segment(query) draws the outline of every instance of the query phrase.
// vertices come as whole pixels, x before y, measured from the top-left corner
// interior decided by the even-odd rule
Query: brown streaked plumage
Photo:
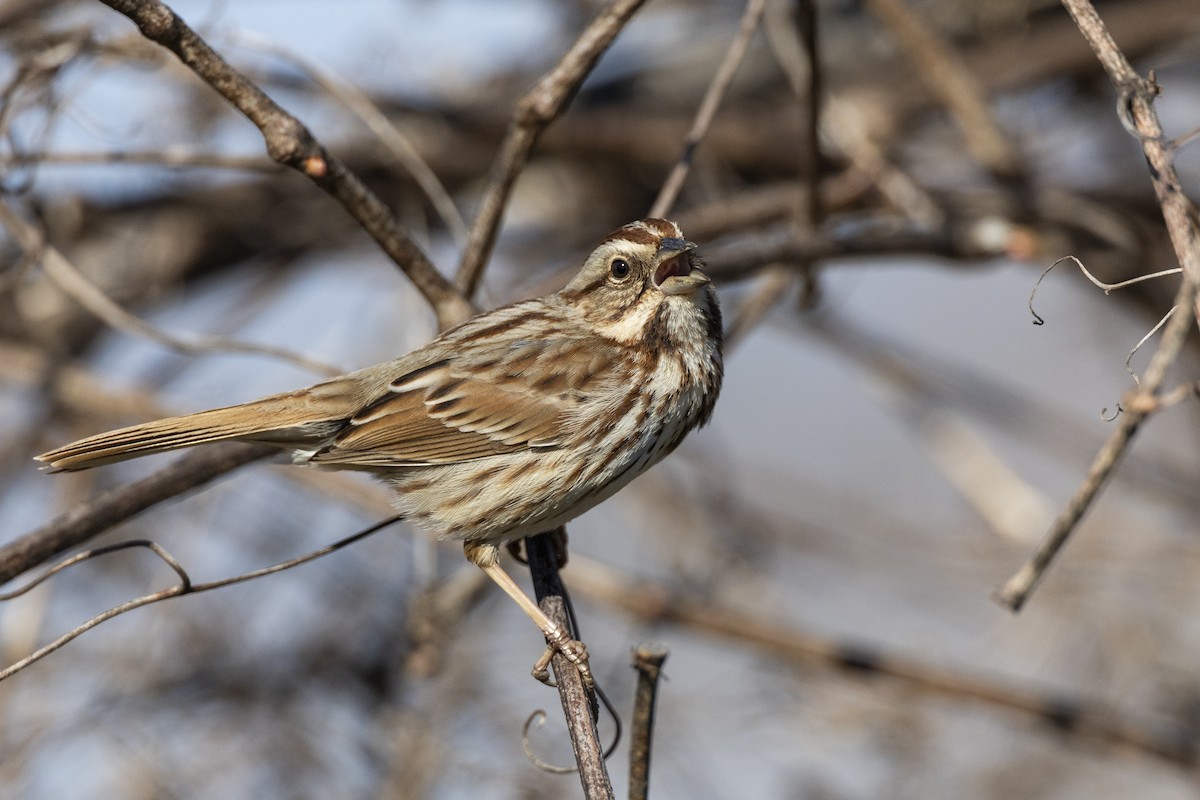
[[[626,225],[605,238],[563,291],[481,314],[406,356],[298,390],[239,405],[142,424],[86,438],[36,457],[56,470],[84,469],[151,453],[231,439],[268,443],[291,451],[296,463],[369,471],[394,486],[399,513],[417,525],[466,542],[468,555],[513,594],[496,562],[498,544],[558,527],[607,498],[676,447],[686,434],[709,419],[722,381],[722,332],[718,303],[691,244],[672,221],[648,219]],[[571,643],[563,633],[517,598],[555,645],[571,656]],[[587,674],[581,649],[573,658]]]

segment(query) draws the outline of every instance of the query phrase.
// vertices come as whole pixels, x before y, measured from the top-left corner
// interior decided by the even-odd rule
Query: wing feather
[[[482,370],[470,350],[394,378],[385,396],[355,415],[329,445],[312,456],[312,462],[352,467],[412,466],[454,463],[500,454],[562,446],[570,435],[572,411],[600,386],[597,378],[612,361],[611,355],[587,353],[583,359],[571,358],[572,341],[527,336],[509,340],[501,357],[485,360]]]

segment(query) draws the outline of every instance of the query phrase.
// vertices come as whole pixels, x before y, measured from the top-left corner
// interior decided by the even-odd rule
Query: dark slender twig
[[[1172,160],[1173,150],[1165,139],[1153,103],[1158,90],[1154,82],[1142,79],[1131,67],[1088,0],[1062,0],[1116,88],[1147,159],[1154,188],[1183,277],[1173,306],[1194,310],[1193,314],[1176,313],[1164,328],[1162,337],[1138,388],[1127,396],[1121,405],[1123,413],[1115,429],[1093,461],[1084,480],[1056,519],[1035,553],[994,595],[996,600],[1014,611],[1019,610],[1116,469],[1142,421],[1158,407],[1157,395],[1200,311],[1196,309],[1200,275],[1200,241],[1193,221],[1195,205],[1184,194]]]
[[[820,189],[823,177],[821,144],[820,139],[821,115],[824,97],[824,82],[818,30],[818,11],[816,0],[797,0],[794,11],[797,29],[803,42],[808,69],[808,85],[802,101],[805,103],[807,114],[803,146],[803,160],[806,167],[807,189],[805,209],[807,227],[816,230],[824,220],[825,213],[823,200]]]
[[[337,200],[379,244],[429,301],[443,327],[454,324],[470,316],[473,310],[470,304],[447,279],[443,277],[379,198],[336,157],[323,146],[299,120],[281,108],[250,80],[226,62],[171,9],[157,0],[100,0],[133,21],[144,36],[168,49],[254,123],[262,132],[269,156],[276,161],[300,171]]]
[[[598,60],[628,21],[647,0],[616,0],[599,14],[582,33],[563,57],[535,86],[518,101],[506,136],[497,155],[457,273],[456,286],[468,298],[474,294],[494,246],[496,235],[513,186],[544,129],[562,113]]]
[[[209,482],[220,476],[251,462],[279,452],[275,447],[229,442],[193,450],[165,468],[139,481],[113,489],[68,511],[40,528],[30,532],[0,548],[0,585],[154,505]]]
[[[583,684],[577,669],[560,653],[556,653],[552,661],[559,694],[570,733],[585,797],[591,800],[598,798],[611,800],[614,796],[595,722],[596,706]],[[533,580],[535,594],[541,607],[551,619],[570,630],[565,591],[558,570],[558,564],[552,534],[545,533],[525,539],[526,555]]]
[[[823,175],[820,136],[823,84],[817,27],[817,11],[815,0],[795,0],[787,20],[795,30],[791,32],[803,53],[803,69],[796,69],[797,74],[803,72],[803,79],[793,83],[793,89],[805,113],[806,123],[800,149],[800,160],[804,172],[806,188],[803,205],[792,209],[791,220],[799,231],[816,232],[824,218],[824,204],[820,189]],[[752,292],[739,304],[726,328],[726,347],[731,350],[739,344],[745,335],[765,319],[767,314],[794,283],[797,271],[802,282],[802,297],[809,305],[818,293],[812,261],[798,263],[796,271],[780,265],[769,268],[758,280]]]
[[[646,800],[648,792],[652,741],[658,685],[662,667],[670,651],[664,646],[656,643],[643,643],[635,647],[633,665],[638,674],[638,680],[633,711],[630,750],[630,777],[629,794],[630,800]]]

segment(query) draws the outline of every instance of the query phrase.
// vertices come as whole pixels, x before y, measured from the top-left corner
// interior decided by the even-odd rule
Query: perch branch
[[[593,703],[575,666],[560,653],[555,653],[552,663],[563,709],[570,733],[585,797],[589,800],[604,799],[610,800],[614,797],[605,762],[605,755],[596,729]],[[543,611],[560,626],[576,635],[568,621],[566,594],[558,572],[558,564],[552,535],[544,533],[525,539],[526,554],[534,584],[535,594]]]

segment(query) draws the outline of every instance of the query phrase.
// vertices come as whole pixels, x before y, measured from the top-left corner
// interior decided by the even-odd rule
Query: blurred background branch
[[[1054,270],[1037,291],[1038,328],[1025,305],[1042,269],[1069,254],[1107,285],[1179,265],[1140,149],[1113,112],[1113,86],[1067,12],[1050,0],[892,0],[857,4],[771,0],[697,148],[671,213],[707,259],[738,340],[712,427],[572,529],[572,560],[562,575],[577,597],[596,676],[621,710],[633,707],[629,645],[650,638],[671,645],[658,695],[652,797],[1191,797],[1199,687],[1193,675],[1200,644],[1189,610],[1200,601],[1195,402],[1160,403],[1061,564],[1014,620],[988,600],[1114,428],[1098,419],[1133,387],[1123,360],[1178,298],[1172,275],[1106,295],[1073,269]],[[4,203],[106,301],[158,332],[205,331],[353,369],[409,351],[466,311],[465,294],[486,306],[557,289],[599,237],[650,209],[678,157],[747,6],[712,2],[436,2],[176,4],[179,12],[225,61],[205,61],[217,83],[241,75],[295,117],[266,157],[263,137],[180,61],[98,3],[0,1],[0,177]],[[297,572],[125,615],[0,686],[0,783],[20,797],[188,796],[561,797],[577,778],[538,772],[522,756],[520,722],[554,696],[526,676],[540,640],[456,553],[410,532],[380,535]],[[93,497],[84,537],[160,539],[201,581],[317,548],[386,514],[386,491],[355,476],[265,467],[214,480],[256,454],[217,451],[54,478],[38,475],[28,456],[80,435],[158,415],[236,402],[312,382],[301,366],[262,353],[182,353],[113,327],[63,290],[7,226],[0,245],[0,513],[6,577],[82,541],[70,509]],[[1096,8],[1136,73],[1155,71],[1155,107],[1185,196],[1196,192],[1200,30],[1194,0],[1107,0]],[[0,643],[10,663],[89,614],[161,585],[156,569],[116,558],[54,581],[0,608]],[[1171,401],[1188,396],[1200,361],[1192,335],[1163,379]],[[550,764],[572,761],[562,722],[532,732],[531,748]],[[626,750],[608,765],[623,795]],[[467,249],[451,208],[473,225]],[[30,537],[57,545],[19,557]],[[114,2],[137,16],[158,4]],[[181,484],[148,490],[174,469]],[[418,264],[414,285],[395,265]],[[1146,376],[1146,347],[1131,366]],[[205,481],[206,491],[164,502]]]

